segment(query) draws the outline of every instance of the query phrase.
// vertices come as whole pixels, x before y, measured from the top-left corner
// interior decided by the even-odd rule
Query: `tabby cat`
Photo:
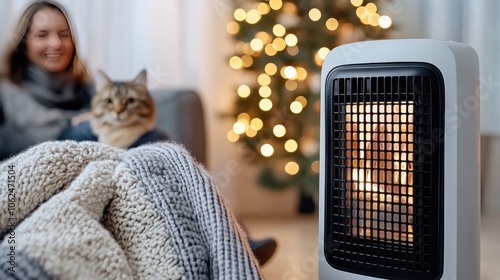
[[[146,70],[142,70],[132,81],[112,81],[104,72],[98,71],[105,81],[104,85],[92,99],[91,112],[92,116],[90,122],[93,133],[97,135],[98,141],[115,147],[124,148],[129,147],[141,137],[155,128],[156,124],[156,113],[154,101],[147,88],[147,75]]]

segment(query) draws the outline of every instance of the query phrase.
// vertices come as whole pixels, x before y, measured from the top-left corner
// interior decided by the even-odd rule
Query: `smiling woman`
[[[65,17],[60,11],[49,8],[45,8],[38,11],[34,14],[30,28],[26,37],[27,56],[30,61],[48,72],[61,72],[66,70],[73,56],[75,47],[74,46],[69,26]]]
[[[83,112],[88,111],[93,90],[90,77],[84,64],[79,57],[71,23],[65,10],[59,3],[52,1],[37,1],[28,6],[24,11],[15,30],[13,41],[7,46],[12,48],[7,50],[6,61],[4,61],[0,84],[0,160],[6,158],[40,142],[56,139],[59,135],[70,123],[71,119]]]

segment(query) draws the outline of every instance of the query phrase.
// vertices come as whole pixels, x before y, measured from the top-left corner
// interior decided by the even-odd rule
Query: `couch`
[[[196,91],[188,89],[155,89],[150,91],[152,96],[155,99],[157,112],[157,126],[168,134],[172,141],[183,144],[189,150],[196,160],[206,166],[207,162],[206,153],[206,138],[203,106],[200,97]]]

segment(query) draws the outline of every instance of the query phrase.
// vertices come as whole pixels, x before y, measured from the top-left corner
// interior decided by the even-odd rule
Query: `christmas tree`
[[[236,41],[234,54],[229,60],[229,66],[241,72],[241,79],[235,87],[236,100],[232,116],[236,121],[227,135],[229,141],[243,143],[249,150],[254,152],[257,159],[263,160],[263,168],[259,181],[263,186],[276,189],[294,186],[299,188],[303,197],[310,198],[318,187],[319,155],[320,72],[322,63],[329,51],[338,45],[350,42],[385,38],[391,25],[390,16],[378,14],[376,1],[364,4],[362,0],[312,0],[270,0],[265,1],[245,0],[234,2],[233,20],[228,23],[227,30]],[[308,212],[314,209],[306,207],[302,212]]]

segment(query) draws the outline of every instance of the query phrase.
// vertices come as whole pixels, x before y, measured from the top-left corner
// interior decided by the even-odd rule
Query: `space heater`
[[[470,46],[459,43],[426,39],[407,39],[359,42],[340,46],[330,52],[322,65],[321,112],[319,278],[344,280],[357,279],[461,279],[465,280],[480,279],[480,260],[479,107],[479,75],[477,54]]]

